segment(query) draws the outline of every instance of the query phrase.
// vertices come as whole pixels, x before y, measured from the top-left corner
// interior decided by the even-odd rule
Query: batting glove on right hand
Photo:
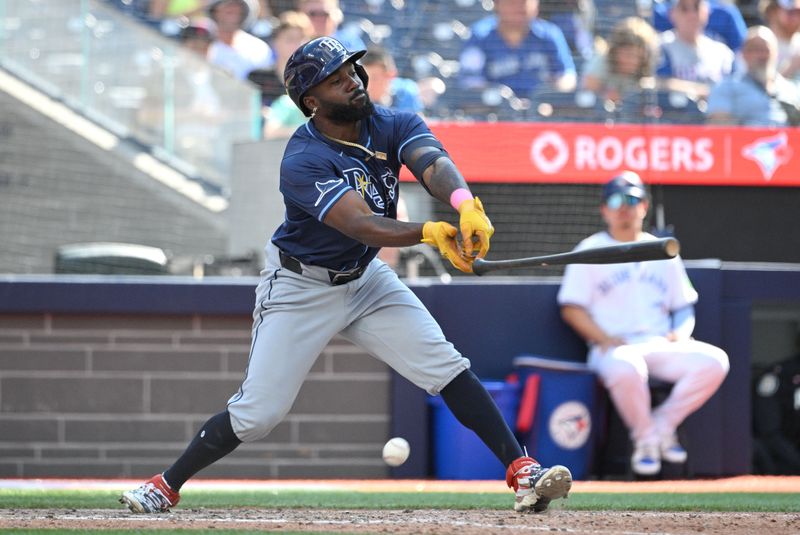
[[[476,196],[474,199],[469,199],[462,202],[458,209],[460,216],[460,226],[462,237],[463,247],[465,255],[472,259],[473,253],[473,237],[477,238],[479,245],[479,249],[477,254],[477,258],[484,258],[488,252],[490,245],[490,239],[494,232],[494,229],[489,219],[486,215],[481,202]]]
[[[437,222],[429,221],[424,224],[422,232],[423,239],[421,241],[434,247],[438,248],[441,255],[448,259],[454,267],[465,273],[472,273],[472,260],[465,260],[462,256],[456,238],[458,232],[455,227],[446,222],[441,221]]]

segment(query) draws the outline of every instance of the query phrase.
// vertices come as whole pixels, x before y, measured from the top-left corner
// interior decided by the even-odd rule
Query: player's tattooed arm
[[[346,193],[337,201],[324,218],[323,222],[351,238],[371,247],[401,247],[415,245],[421,241],[423,223],[404,222],[374,214],[359,194],[351,190]]]
[[[446,204],[450,204],[450,195],[457,189],[469,189],[465,180],[447,153],[437,147],[431,146],[420,146],[411,151],[407,161],[407,166],[420,179],[432,196]]]

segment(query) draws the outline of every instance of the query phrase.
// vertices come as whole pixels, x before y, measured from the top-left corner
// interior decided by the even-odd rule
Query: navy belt
[[[366,270],[366,266],[362,266],[351,270],[343,271],[339,271],[327,270],[330,281],[332,285],[342,285],[357,279],[361,277]],[[286,254],[282,251],[279,251],[280,263],[282,267],[299,275],[303,275],[302,265],[299,260]]]

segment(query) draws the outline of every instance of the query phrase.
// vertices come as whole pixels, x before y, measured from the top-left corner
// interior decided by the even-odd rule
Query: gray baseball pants
[[[418,298],[384,262],[374,259],[360,278],[338,286],[331,285],[327,269],[303,265],[303,275],[281,268],[277,247],[270,243],[266,249],[266,265],[257,288],[250,356],[244,380],[238,392],[229,399],[228,407],[234,432],[242,442],[255,441],[267,435],[288,413],[308,373],[319,355],[333,337],[340,334],[391,367],[404,377],[434,396],[470,364],[443,335],[440,327]]]

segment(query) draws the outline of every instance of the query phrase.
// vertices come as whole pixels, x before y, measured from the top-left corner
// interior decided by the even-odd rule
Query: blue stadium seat
[[[651,16],[650,10],[645,7],[648,2],[640,0],[594,0],[596,15],[594,23],[594,34],[605,39],[609,36],[614,25],[621,20],[627,17],[634,16],[641,16],[650,22]]]
[[[652,90],[627,93],[623,96],[621,105],[618,114],[618,121],[625,123],[689,124],[705,124],[704,102],[693,99],[683,93],[664,90]]]
[[[530,113],[529,117],[532,122],[596,122],[604,123],[614,119],[614,108],[613,104],[597,97],[595,93],[582,90],[566,92],[561,92],[547,89],[543,89],[534,93],[531,98]]]
[[[512,90],[506,86],[498,85],[480,89],[466,89],[450,84],[444,94],[439,97],[433,109],[427,110],[429,114],[443,119],[458,120],[489,121],[507,121],[511,122],[526,120],[528,102],[515,96]]]

